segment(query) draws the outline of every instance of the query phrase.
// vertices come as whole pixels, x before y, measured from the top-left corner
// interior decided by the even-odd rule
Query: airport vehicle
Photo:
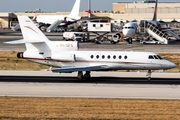
[[[53,31],[56,27],[60,25],[61,26],[66,26],[71,24],[74,23],[82,17],[79,16],[80,0],[76,0],[76,1],[70,14],[68,15],[40,15],[36,17],[34,17],[34,21],[40,24],[44,24],[49,25],[51,26],[47,27],[46,31],[49,32]],[[41,28],[41,25],[40,26]]]
[[[85,39],[85,33],[83,32],[64,32],[63,35],[63,39],[68,40],[80,41],[84,41]]]
[[[132,43],[132,39],[133,37],[137,37],[143,39],[145,37],[151,36],[157,40],[158,40],[160,44],[168,44],[168,34],[169,34],[177,39],[180,39],[174,32],[171,31],[180,30],[178,29],[165,29],[160,26],[163,25],[168,24],[164,22],[162,23],[161,24],[158,20],[157,22],[157,8],[158,0],[156,0],[154,16],[152,20],[142,20],[139,22],[130,22],[126,23],[123,27],[123,31],[122,29],[123,35],[127,38],[127,42],[128,40],[131,45]]]
[[[107,42],[113,44],[119,43],[120,39],[121,40],[118,34],[117,33],[113,35],[111,35],[111,39],[108,39],[105,37],[98,35],[97,36],[95,39],[95,42],[96,44],[107,43]]]
[[[18,16],[18,18],[24,39],[14,41],[6,42],[4,43],[11,44],[26,44],[26,52],[21,52],[17,54],[18,58],[22,58],[25,59],[42,64],[49,65],[47,66],[59,67],[56,69],[51,69],[52,72],[59,73],[65,73],[78,72],[77,78],[80,80],[86,79],[90,79],[91,75],[90,76],[91,71],[108,71],[113,70],[111,71],[120,70],[148,70],[147,76],[150,81],[151,77],[151,70],[163,70],[170,69],[176,67],[174,63],[167,61],[157,54],[149,52],[133,52],[111,51],[78,51],[79,46],[77,41],[50,41],[35,25],[27,16]],[[83,72],[84,71],[87,73],[83,74]]]
[[[111,39],[108,39],[108,37],[104,36],[112,32],[112,27],[113,27],[111,23],[109,22],[88,22],[88,32],[90,32],[95,34],[98,36],[94,39],[95,41],[95,43],[99,44],[108,42],[112,44],[120,43],[118,42],[121,41],[123,38],[123,34],[120,32],[118,32],[113,35],[112,35]]]

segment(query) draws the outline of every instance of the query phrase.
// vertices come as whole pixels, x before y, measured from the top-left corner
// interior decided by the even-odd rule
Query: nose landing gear
[[[152,80],[151,79],[151,77],[152,71],[150,70],[149,69],[146,75],[148,77],[148,81]]]

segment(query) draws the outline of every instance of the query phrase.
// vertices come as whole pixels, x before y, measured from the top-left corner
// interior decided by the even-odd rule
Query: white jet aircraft
[[[140,26],[142,27],[146,26],[147,27],[149,22],[149,27],[151,24],[151,27],[155,33],[156,33],[161,36],[159,37],[163,37],[167,39],[168,39],[168,34],[166,33],[168,33],[177,39],[180,39],[178,35],[177,35],[173,32],[171,31],[175,31],[180,29],[164,29],[164,26],[162,29],[161,25],[166,25],[167,23],[163,22],[164,23],[159,23],[161,22],[157,21],[157,8],[158,0],[156,0],[154,15],[153,19],[151,20],[142,20],[139,22],[129,22],[124,25],[123,28],[122,32],[125,37],[127,37],[128,41],[132,44],[132,38],[135,37],[140,37],[142,38],[147,37],[152,34],[149,34],[147,31],[146,33],[144,29],[142,32],[140,28],[140,30],[138,30]],[[155,36],[151,36],[155,38],[156,38],[156,34]],[[167,44],[167,42],[163,43],[166,44]],[[168,23],[168,24],[172,24],[170,23]],[[162,30],[162,34],[161,32]]]
[[[64,73],[79,72],[77,77],[79,80],[86,79],[90,79],[90,72],[93,71],[127,70],[148,70],[148,79],[151,80],[151,70],[163,70],[170,69],[176,67],[175,64],[162,58],[162,57],[157,54],[150,52],[132,52],[110,51],[78,51],[79,45],[78,47],[78,42],[74,41],[50,41],[36,26],[27,16],[18,16],[18,18],[24,39],[14,41],[4,42],[10,44],[25,44],[26,48],[25,52],[18,53],[17,57],[25,59],[42,64],[48,65],[49,66],[58,67],[58,69],[51,69],[52,72],[60,73]],[[83,72],[84,71],[87,73],[83,74]]]
[[[64,25],[68,25],[74,23],[74,21],[78,20],[82,17],[79,16],[80,2],[80,0],[76,0],[76,1],[70,14],[68,15],[40,15],[36,17],[35,17],[34,21],[38,22],[39,23],[52,24],[58,20],[62,20],[64,23]]]

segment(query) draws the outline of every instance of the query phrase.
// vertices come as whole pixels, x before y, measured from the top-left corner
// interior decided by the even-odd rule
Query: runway
[[[151,81],[147,81],[146,77],[146,73],[124,72],[92,72],[92,79],[88,81],[77,81],[76,76],[77,73],[60,74],[60,75],[49,72],[41,71],[0,71],[0,96],[7,96],[30,97],[59,97],[96,98],[121,98],[144,99],[180,99],[180,93],[179,95],[180,87],[180,73],[154,73]]]

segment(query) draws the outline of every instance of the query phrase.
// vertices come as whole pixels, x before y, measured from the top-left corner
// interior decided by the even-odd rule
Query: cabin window
[[[93,24],[93,27],[96,27],[96,24]]]
[[[120,59],[123,57],[120,55],[119,58]]]
[[[116,56],[114,54],[113,59],[116,59]]]
[[[99,59],[99,55],[97,55],[96,58]]]
[[[102,58],[103,59],[106,57],[103,55]]]
[[[100,24],[100,27],[103,27],[103,24]]]
[[[124,59],[127,59],[127,56],[124,56]]]
[[[155,54],[154,57],[155,59],[159,59],[158,58]]]
[[[95,58],[93,57],[95,56],[91,55],[91,59]]]
[[[110,55],[109,54],[107,58],[110,59]]]
[[[151,55],[149,55],[149,59],[153,59],[155,58]]]

